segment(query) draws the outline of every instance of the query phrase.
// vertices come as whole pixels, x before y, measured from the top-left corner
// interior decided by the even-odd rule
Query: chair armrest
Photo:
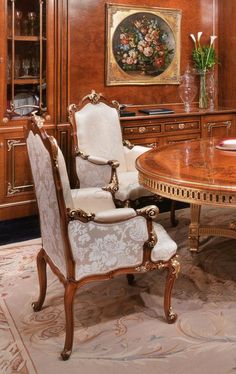
[[[77,150],[75,154],[76,157],[80,157],[85,160],[87,160],[92,163],[98,165],[107,165],[114,166],[116,169],[119,165],[119,162],[116,160],[110,160],[100,157],[96,157],[98,156],[84,154],[84,152]]]
[[[130,208],[117,208],[115,209],[114,209],[106,211],[102,211],[96,214],[95,213],[94,221],[98,223],[114,223],[127,220],[133,218],[137,216],[136,212],[134,209]]]
[[[159,208],[155,205],[150,205],[136,210],[137,215],[140,215],[144,217],[148,220],[152,220],[156,219],[159,213]]]
[[[132,171],[136,170],[135,166],[135,162],[138,156],[139,156],[145,152],[150,150],[150,148],[143,146],[136,145],[131,148],[131,149],[126,146],[124,146],[124,152],[126,163],[127,169],[128,171]]]
[[[119,167],[119,162],[115,160],[107,160],[104,158],[98,157],[91,155],[85,155],[83,152],[79,151],[76,154],[76,160],[75,158],[77,176],[80,182],[80,188],[95,187],[101,187],[105,190],[114,193],[118,190],[118,182],[117,173],[116,169]]]

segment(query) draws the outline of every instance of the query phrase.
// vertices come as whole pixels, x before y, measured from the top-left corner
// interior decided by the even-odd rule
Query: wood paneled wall
[[[135,86],[131,85],[123,86],[105,86],[105,79],[106,18],[105,10],[106,0],[68,0],[68,71],[68,89],[66,94],[68,102],[78,102],[82,97],[93,89],[103,93],[107,98],[115,98],[120,102],[137,104],[164,103],[176,103],[180,102],[176,85],[159,85]],[[110,0],[109,3],[114,3],[130,5],[139,5],[178,9],[182,10],[181,35],[181,73],[184,72],[189,61],[191,61],[191,52],[193,44],[189,36],[190,33],[196,33],[201,30],[207,40],[211,34],[217,33],[217,0],[148,0],[144,1],[136,0]]]
[[[236,24],[235,20],[236,10],[236,0],[220,0],[219,3],[219,47],[220,53],[219,58],[220,62],[219,69],[219,82],[218,86],[219,96],[219,101],[222,105],[230,107],[236,107]]]

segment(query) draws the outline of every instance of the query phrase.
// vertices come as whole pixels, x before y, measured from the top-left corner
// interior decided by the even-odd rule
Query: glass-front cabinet
[[[24,134],[24,127],[34,111],[45,118],[45,125],[50,133],[54,133],[55,125],[54,110],[55,84],[55,53],[54,49],[55,43],[55,0],[0,0],[0,78],[1,82],[0,89],[0,209],[0,220],[26,215],[34,214],[36,206]]]
[[[28,115],[33,111],[41,112],[46,111],[46,42],[46,1],[36,1],[8,0],[7,7],[7,114],[11,117]]]

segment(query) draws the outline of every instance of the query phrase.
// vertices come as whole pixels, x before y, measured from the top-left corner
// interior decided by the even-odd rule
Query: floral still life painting
[[[106,72],[106,84],[111,85],[134,84],[179,84],[180,45],[180,26],[181,12],[177,10],[168,9],[121,6],[113,4],[107,4],[107,49]]]

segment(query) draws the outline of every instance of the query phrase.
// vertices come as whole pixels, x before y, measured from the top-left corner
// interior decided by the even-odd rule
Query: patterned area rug
[[[44,309],[37,313],[32,312],[31,303],[37,298],[38,284],[35,257],[40,247],[40,239],[13,245],[0,247],[0,374],[16,373],[23,374],[73,373],[90,374],[139,374],[144,373],[185,374],[206,373],[223,374],[236,373],[236,242],[232,239],[208,237],[201,240],[201,253],[191,254],[188,250],[188,241],[189,209],[184,209],[177,212],[179,224],[176,228],[171,228],[168,213],[160,214],[160,221],[178,244],[182,270],[174,288],[172,304],[174,309],[178,314],[178,321],[173,325],[168,325],[163,318],[163,289],[165,272],[159,271],[136,276],[136,285],[129,287],[125,277],[118,277],[113,280],[89,285],[78,291],[75,302],[75,337],[73,353],[70,360],[66,362],[60,360],[59,356],[64,343],[63,287],[52,273],[48,270],[48,291]],[[203,219],[208,222],[229,222],[236,219],[236,212],[228,209],[206,208],[203,212]]]

